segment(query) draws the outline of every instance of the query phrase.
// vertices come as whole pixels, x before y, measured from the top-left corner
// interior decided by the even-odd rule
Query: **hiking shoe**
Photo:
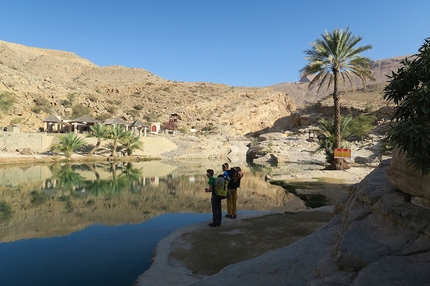
[[[220,226],[220,224],[209,223],[209,227],[216,227]]]
[[[232,215],[231,217],[232,219],[236,219],[238,217],[236,215]]]
[[[231,215],[225,215],[226,218],[230,218],[230,219],[234,217]]]

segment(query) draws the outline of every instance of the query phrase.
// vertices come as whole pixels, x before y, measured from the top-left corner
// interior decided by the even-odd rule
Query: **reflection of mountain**
[[[139,223],[155,216],[165,213],[183,212],[196,213],[210,213],[210,195],[203,191],[208,181],[203,171],[208,162],[196,162],[197,168],[186,165],[172,165],[158,161],[111,165],[107,163],[60,165],[50,166],[53,175],[38,182],[31,183],[23,183],[16,187],[0,186],[0,200],[8,203],[12,210],[11,219],[0,222],[0,241],[12,241],[17,239],[68,234],[95,223],[113,225],[128,223]],[[244,165],[245,175],[239,194],[238,206],[240,210],[267,210],[287,204],[296,198],[285,193],[281,188],[270,185],[264,181],[264,173],[253,173]]]

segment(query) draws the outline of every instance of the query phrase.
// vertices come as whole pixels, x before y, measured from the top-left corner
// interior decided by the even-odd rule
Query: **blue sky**
[[[372,45],[373,49],[362,54],[374,60],[415,54],[425,38],[430,36],[430,0],[372,0],[354,1],[334,0],[330,1],[242,0],[126,0],[119,1],[105,0],[15,0],[2,3],[0,11],[2,26],[0,30],[0,40],[41,48],[70,51],[100,66],[119,65],[127,67],[142,68],[166,79],[178,81],[223,83],[234,86],[267,86],[283,82],[293,82],[299,80],[299,71],[306,63],[303,51],[310,48],[310,43],[321,37],[325,30],[331,31],[336,28],[345,29],[348,25],[353,35],[364,37],[359,45]]]

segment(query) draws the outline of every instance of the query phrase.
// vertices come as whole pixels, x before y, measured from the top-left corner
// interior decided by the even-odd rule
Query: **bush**
[[[430,37],[424,40],[424,44],[419,48],[419,53],[414,56],[412,62],[406,57],[401,63],[401,67],[389,77],[389,83],[384,89],[384,99],[395,104],[394,112],[392,118],[392,123],[388,132],[387,139],[395,145],[399,147],[401,151],[407,153],[408,163],[417,171],[421,171],[423,175],[430,173],[430,107]]]
[[[335,127],[333,119],[321,119],[319,122],[320,131],[317,132],[317,141],[319,148],[315,152],[323,151],[325,153],[328,164],[334,156],[335,138]],[[346,138],[352,135],[351,128],[352,117],[348,116],[349,117],[341,117],[340,122],[340,139],[341,139],[339,148],[345,148],[349,147]]]
[[[49,99],[48,101],[46,98],[42,97],[38,97],[33,100],[37,107],[38,106],[45,106],[50,105]]]
[[[1,111],[6,112],[10,110],[16,102],[16,99],[12,93],[8,92],[4,92],[0,94],[0,109]]]
[[[118,106],[114,105],[110,105],[106,107],[106,111],[111,114],[114,115],[115,115],[118,110]]]
[[[91,94],[93,95],[89,95],[88,97],[88,101],[89,100],[93,102],[97,102],[99,98],[98,97],[98,96]]]
[[[134,109],[130,110],[128,110],[127,113],[128,114],[132,116],[134,118],[138,118],[140,116],[140,112]]]
[[[38,97],[33,100],[33,101],[35,104],[35,105],[32,109],[33,112],[37,114],[40,114],[42,111],[46,113],[50,113],[52,112],[52,108],[50,104],[50,101],[43,97]]]
[[[374,127],[374,123],[376,119],[376,115],[370,115],[360,114],[360,115],[352,119],[351,123],[350,124],[351,135],[358,136],[361,140],[372,131]]]
[[[92,111],[89,107],[78,104],[77,104],[72,107],[73,114],[72,115],[72,119],[78,118],[85,115],[89,115],[93,112]]]
[[[136,104],[138,105],[134,105],[133,108],[136,110],[142,110],[144,106],[140,104]]]
[[[111,117],[111,114],[107,113],[104,113],[99,115],[95,118],[101,121],[105,121]]]
[[[25,119],[21,117],[16,117],[14,118],[10,121],[11,126],[12,125],[15,125],[20,123]]]

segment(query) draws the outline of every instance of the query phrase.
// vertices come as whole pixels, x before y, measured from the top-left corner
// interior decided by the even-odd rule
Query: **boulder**
[[[430,201],[430,174],[423,176],[421,172],[415,171],[413,167],[407,163],[408,161],[406,153],[400,151],[397,147],[393,152],[390,167],[387,171],[387,176],[392,184],[403,192],[407,193],[414,197],[418,197]]]

